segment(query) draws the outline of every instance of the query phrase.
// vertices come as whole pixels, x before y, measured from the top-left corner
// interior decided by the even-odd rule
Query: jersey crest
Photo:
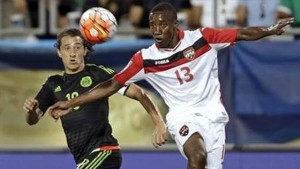
[[[187,136],[189,132],[189,129],[187,125],[184,125],[180,128],[179,133],[181,136]]]
[[[80,84],[82,87],[86,87],[85,88],[90,86],[92,84],[92,80],[90,76],[85,76],[84,78],[83,76],[80,82]]]
[[[189,47],[183,51],[183,53],[184,57],[188,59],[189,60],[193,60],[195,56],[195,51],[193,47]]]

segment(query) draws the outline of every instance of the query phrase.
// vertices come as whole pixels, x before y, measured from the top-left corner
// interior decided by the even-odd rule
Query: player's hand
[[[72,109],[72,108],[68,106],[67,101],[60,101],[56,103],[50,107],[49,108],[49,112],[50,116],[56,120],[60,118],[60,117],[65,115],[69,113]]]
[[[166,126],[164,122],[161,123],[156,125],[152,136],[152,143],[155,148],[159,148],[161,146],[166,143],[167,139],[167,131]]]
[[[49,115],[54,119],[57,120],[61,117],[67,114],[71,111],[72,108],[70,108],[68,109],[62,110],[58,109],[52,109],[54,110],[50,109],[49,111]]]
[[[277,22],[276,24],[269,27],[267,29],[273,33],[271,34],[280,35],[283,33],[284,33],[284,29],[282,28],[286,27],[286,26],[291,24],[294,23],[294,18],[286,18],[282,19],[278,21]]]
[[[31,97],[30,97],[26,99],[24,103],[23,108],[27,113],[36,113],[36,110],[39,106],[39,104],[37,100]]]

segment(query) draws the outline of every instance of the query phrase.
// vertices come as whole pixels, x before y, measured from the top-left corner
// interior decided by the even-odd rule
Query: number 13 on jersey
[[[189,67],[181,67],[181,68],[175,71],[175,73],[180,85],[183,85],[181,84],[186,83],[192,81],[194,78],[193,73],[192,75]]]

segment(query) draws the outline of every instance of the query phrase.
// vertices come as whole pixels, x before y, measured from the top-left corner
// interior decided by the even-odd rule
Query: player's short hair
[[[150,13],[159,12],[164,12],[168,13],[168,14],[170,17],[170,19],[175,20],[177,20],[177,12],[174,6],[171,4],[167,2],[162,2],[160,3],[159,3],[156,5],[151,9]]]
[[[94,49],[92,48],[94,44],[91,43],[86,40],[81,33],[79,29],[75,28],[67,28],[69,29],[65,29],[61,32],[57,34],[57,39],[55,44],[53,45],[58,49],[60,49],[61,45],[61,39],[66,36],[70,36],[72,37],[77,36],[81,37],[81,38],[83,41],[83,45],[88,49],[88,53],[94,51]]]

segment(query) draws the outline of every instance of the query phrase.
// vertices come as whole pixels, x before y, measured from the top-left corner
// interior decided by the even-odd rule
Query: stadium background
[[[227,127],[227,153],[225,157],[224,169],[276,168],[299,168],[300,146],[299,140],[300,136],[300,93],[299,89],[300,83],[300,54],[299,50],[300,42],[296,41],[262,41],[255,42],[239,42],[233,47],[227,48],[219,52],[220,79],[222,86],[223,100],[231,119]],[[55,122],[46,114],[39,124],[29,127],[25,121],[25,115],[22,109],[23,100],[29,96],[34,96],[48,76],[54,73],[61,73],[62,66],[53,46],[54,41],[48,40],[29,42],[28,41],[0,41],[0,168],[26,168],[30,169],[41,168],[74,168],[72,158],[67,149],[60,122]],[[160,150],[155,150],[151,146],[151,137],[153,126],[147,114],[139,104],[116,94],[110,100],[111,107],[110,120],[114,130],[114,135],[118,138],[124,152],[123,169],[136,168],[154,169],[167,168],[184,168],[186,162],[177,151],[172,140]],[[112,67],[116,70],[120,70],[127,62],[135,51],[151,44],[151,40],[114,40],[107,43],[95,46],[96,51],[92,54],[88,62]],[[146,83],[142,82],[141,85],[147,88],[153,99],[158,105],[163,114],[167,113],[167,109],[159,97]]]

